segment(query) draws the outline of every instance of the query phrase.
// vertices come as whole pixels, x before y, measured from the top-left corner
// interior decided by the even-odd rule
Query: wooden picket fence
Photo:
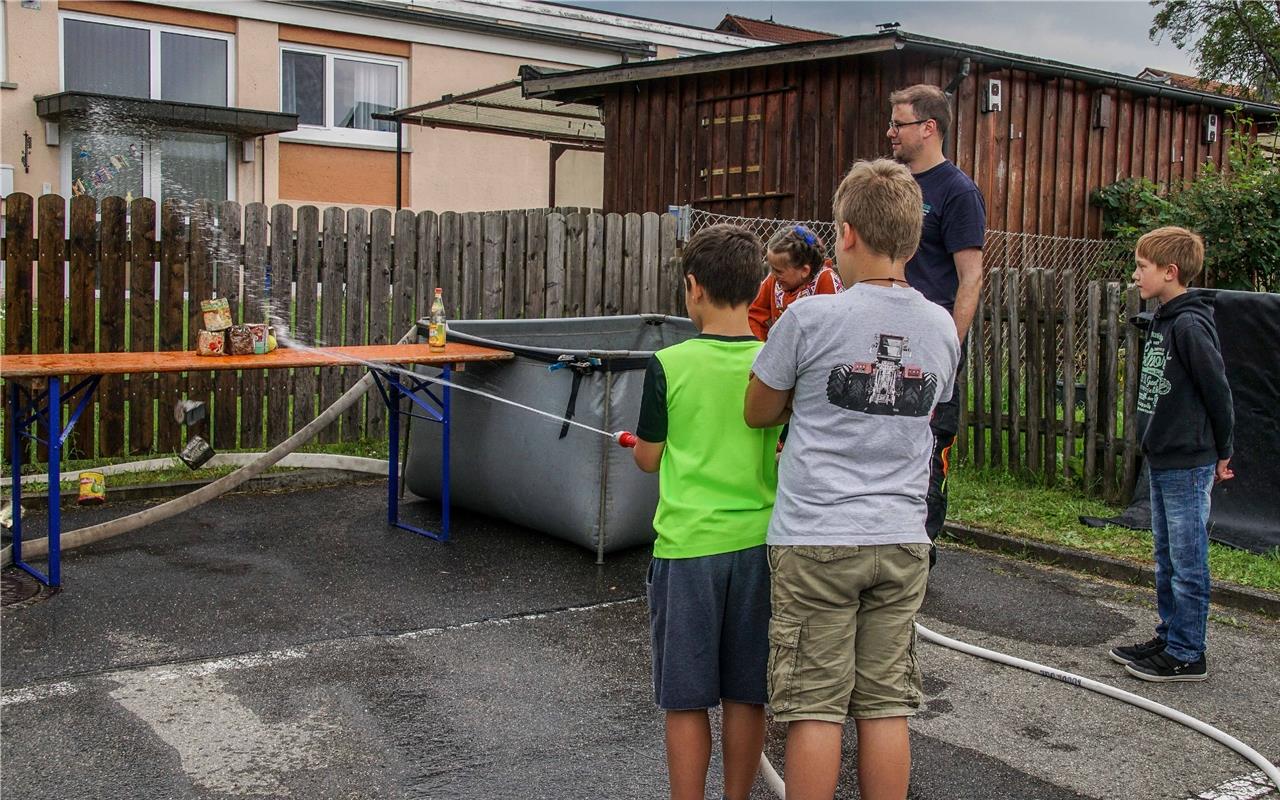
[[[987,274],[979,309],[966,342],[967,364],[956,389],[969,401],[961,406],[961,430],[968,433],[956,439],[957,458],[979,467],[1002,467],[1039,474],[1047,485],[1078,481],[1091,493],[1116,501],[1128,498],[1134,485],[1138,463],[1136,394],[1140,357],[1139,331],[1126,321],[1142,308],[1136,288],[1115,282],[1091,281],[1078,293],[1074,271],[993,269]]]
[[[480,213],[446,213],[331,208],[166,202],[158,209],[152,200],[65,198],[14,193],[5,198],[5,353],[192,350],[203,298],[227,297],[237,321],[265,321],[267,304],[289,319],[290,334],[300,342],[336,345],[394,342],[428,311],[434,287],[442,286],[450,318],[519,318],[683,312],[680,278],[672,273],[677,221],[669,215],[562,212],[546,209]],[[360,377],[360,368],[335,368],[112,376],[100,385],[93,414],[85,413],[70,439],[70,458],[108,457],[179,450],[188,435],[201,434],[219,451],[273,446],[312,419]],[[378,439],[385,434],[385,409],[380,401],[357,404],[319,436],[322,442]],[[209,422],[184,430],[170,411],[182,397],[208,402]]]
[[[427,312],[435,286],[442,287],[450,319],[567,317],[650,312],[684,314],[674,216],[543,209],[477,213],[444,213],[199,202],[192,205],[106,198],[31,197],[20,193],[5,198],[5,353],[190,350],[200,323],[199,300],[226,296],[238,321],[263,321],[267,306],[288,311],[290,333],[300,342],[333,345],[393,342]],[[1079,480],[1090,491],[1117,500],[1132,490],[1137,462],[1135,402],[1139,338],[1123,318],[1139,309],[1137,296],[1117,283],[1091,282],[1077,292],[1075,272],[1040,269],[990,270],[958,389],[965,398],[955,455],[967,463],[1038,473],[1049,483]],[[103,379],[92,414],[85,413],[69,441],[71,458],[102,458],[179,450],[189,435],[202,434],[218,450],[272,447],[313,418],[360,377],[359,367],[311,369],[115,376]],[[381,438],[385,433],[385,410],[378,400],[355,405],[320,435],[321,443]],[[209,422],[184,430],[169,410],[182,397],[208,402]]]

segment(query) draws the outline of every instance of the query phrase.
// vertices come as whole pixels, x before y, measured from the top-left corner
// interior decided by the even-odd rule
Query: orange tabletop
[[[390,364],[453,364],[470,362],[508,360],[514,357],[512,352],[470,345],[449,343],[443,351],[432,350],[424,343],[315,348],[279,348],[267,354],[238,356],[199,356],[193,351],[127,352],[100,353],[0,355],[0,377],[9,378],[166,372],[358,365],[361,361]]]

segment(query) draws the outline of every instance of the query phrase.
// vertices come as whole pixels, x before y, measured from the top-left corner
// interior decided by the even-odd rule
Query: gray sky
[[[737,1],[673,0],[559,0],[568,4],[710,28],[714,28],[727,12],[763,20],[772,16],[777,22],[844,35],[873,33],[877,23],[896,21],[910,32],[1133,75],[1147,66],[1190,74],[1194,72],[1188,53],[1165,41],[1158,45],[1147,38],[1154,11],[1146,1],[1086,2],[1063,2],[1059,0],[1025,0],[1021,2],[944,2],[936,0],[813,2],[805,0]]]

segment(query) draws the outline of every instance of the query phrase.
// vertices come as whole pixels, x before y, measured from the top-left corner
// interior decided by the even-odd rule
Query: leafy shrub
[[[1141,234],[1159,226],[1176,225],[1194,230],[1204,238],[1206,248],[1205,279],[1209,285],[1225,288],[1280,292],[1280,167],[1254,139],[1250,120],[1238,120],[1230,131],[1226,170],[1207,162],[1193,182],[1163,191],[1146,178],[1127,178],[1094,191],[1090,201],[1103,211],[1104,232],[1125,242],[1131,248]]]

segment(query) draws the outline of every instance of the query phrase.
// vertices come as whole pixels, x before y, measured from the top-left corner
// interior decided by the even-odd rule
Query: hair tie
[[[816,239],[815,235],[802,225],[797,225],[794,229],[796,233],[800,236],[807,245],[812,246],[816,246]]]

